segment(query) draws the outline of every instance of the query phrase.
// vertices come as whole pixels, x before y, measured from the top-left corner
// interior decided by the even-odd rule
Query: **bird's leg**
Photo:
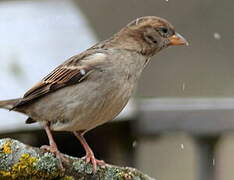
[[[98,160],[96,159],[92,150],[89,146],[82,133],[80,132],[73,131],[75,132],[73,132],[74,134],[78,139],[84,148],[86,153],[85,159],[87,164],[88,163],[91,162],[93,166],[94,171],[95,173],[97,169],[97,165],[98,165],[102,166],[106,164],[105,163],[103,160]]]
[[[44,124],[44,128],[48,137],[49,141],[49,145],[50,146],[46,145],[41,146],[41,149],[48,151],[52,153],[57,157],[55,158],[58,158],[60,166],[61,167],[63,168],[62,161],[68,162],[67,161],[67,160],[64,156],[58,149],[54,139],[51,132],[50,125],[48,122]]]

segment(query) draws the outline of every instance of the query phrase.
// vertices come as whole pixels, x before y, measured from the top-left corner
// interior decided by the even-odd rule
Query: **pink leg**
[[[63,161],[67,162],[67,160],[63,155],[58,149],[54,139],[51,132],[50,128],[49,123],[45,123],[44,126],[44,128],[48,137],[49,141],[49,146],[45,145],[41,146],[41,149],[43,149],[52,153],[55,154],[56,158],[60,159],[59,160],[60,167],[64,168],[63,167],[62,162]]]
[[[79,132],[75,132],[75,131],[73,132],[74,134],[79,140],[84,148],[86,152],[86,157],[85,155],[86,163],[89,163],[91,160],[91,162],[93,165],[94,172],[96,172],[97,168],[97,165],[101,165],[101,166],[105,165],[105,162],[101,160],[98,160],[96,159],[92,150],[89,146],[84,137],[83,138],[83,134]]]

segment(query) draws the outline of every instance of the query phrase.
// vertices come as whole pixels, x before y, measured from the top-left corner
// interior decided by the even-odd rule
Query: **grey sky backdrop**
[[[175,47],[165,50],[152,59],[152,61],[146,69],[139,85],[138,95],[146,97],[152,96],[159,97],[169,96],[170,97],[195,97],[199,96],[206,97],[234,97],[234,33],[234,23],[233,19],[234,11],[234,1],[230,0],[167,0],[117,0],[119,1],[101,0],[94,1],[88,0],[75,0],[81,9],[88,18],[92,26],[100,39],[104,39],[108,37],[130,21],[138,17],[148,15],[154,15],[163,17],[169,20],[176,27],[177,31],[184,35],[190,43],[190,47]]]

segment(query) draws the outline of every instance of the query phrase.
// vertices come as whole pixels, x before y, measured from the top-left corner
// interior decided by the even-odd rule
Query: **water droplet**
[[[213,158],[212,163],[214,167],[216,163],[216,162],[215,158]]]
[[[182,86],[182,91],[186,90],[185,89],[185,83],[183,81]]]
[[[181,149],[184,149],[184,144],[181,144]]]
[[[80,71],[81,75],[85,75],[86,73],[84,69],[80,69]]]
[[[214,38],[214,39],[219,40],[221,39],[221,35],[217,32],[216,32],[213,34]]]
[[[137,145],[137,141],[135,139],[132,143],[132,147],[135,148]]]

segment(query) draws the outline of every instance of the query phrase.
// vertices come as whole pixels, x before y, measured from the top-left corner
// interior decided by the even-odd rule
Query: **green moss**
[[[75,161],[74,161],[72,165],[75,170],[79,173],[83,173],[85,172],[87,174],[92,174],[93,172],[93,165],[90,163],[86,164],[84,160],[80,159],[79,159]],[[101,168],[97,167],[97,171]]]
[[[85,168],[85,164],[83,160],[79,159],[79,160],[73,162],[73,167],[75,170],[76,171],[79,173],[80,173],[84,172]]]
[[[10,170],[11,162],[9,162],[9,156],[12,160],[12,150],[11,145],[12,147],[12,141],[9,139],[7,139],[4,143],[0,144],[1,145],[0,148],[0,160],[1,158],[0,168],[1,174],[5,172],[5,171],[9,171]]]
[[[90,174],[94,173],[93,172],[93,165],[89,163],[90,164],[87,164],[85,169],[85,173]],[[98,169],[97,168],[97,170],[98,170]]]
[[[8,171],[0,170],[0,177],[11,177],[11,172]]]
[[[59,180],[76,180],[71,176],[64,176],[66,177],[63,177]]]
[[[76,180],[94,179],[107,180],[111,179],[116,180],[136,180],[151,179],[146,176],[138,171],[134,169],[130,168],[122,168],[108,165],[104,167],[98,167],[96,174],[93,174],[93,167],[91,163],[86,164],[84,160],[75,158],[69,157],[69,162],[70,164],[66,163],[66,171],[61,170],[58,159],[51,153],[45,153],[41,151],[37,148],[32,148],[25,145],[17,141],[9,139],[0,140],[0,179],[3,180],[67,180],[71,180],[78,179]]]
[[[59,170],[58,163],[58,159],[55,158],[53,154],[49,153],[45,153],[39,160],[35,167],[38,171],[40,175],[40,177],[43,177],[48,179],[59,178],[63,177],[63,173]]]
[[[105,176],[104,179],[107,180],[108,180],[115,177],[116,180],[116,176],[119,172],[118,169],[114,168],[115,167],[111,168],[108,167],[103,169],[104,172],[103,173],[105,172]]]
[[[22,154],[22,155],[18,162],[12,166],[10,170],[8,171],[1,170],[0,173],[3,177],[7,177],[13,179],[25,179],[25,176],[27,176],[27,174],[31,174],[32,176],[36,174],[37,172],[34,168],[34,163],[36,163],[38,158],[32,157],[28,154]]]
[[[18,163],[14,164],[11,171],[12,173],[12,177],[24,177],[26,173],[27,174],[31,174],[33,175],[37,173],[37,170],[36,172],[34,167],[35,163],[39,160],[37,158],[33,157],[32,157],[28,154],[22,154],[22,155]]]
[[[131,172],[126,172],[128,173],[125,173],[121,176],[119,177],[122,177],[126,180],[132,180],[134,176],[135,175]]]
[[[140,177],[138,174],[138,172],[133,170],[133,169],[124,168],[114,167],[108,167],[108,166],[99,170],[103,172],[100,173],[104,175],[102,178],[102,179],[107,180],[111,179],[116,180],[138,180],[145,179],[144,177]]]
[[[13,165],[9,171],[1,170],[0,173],[1,176],[6,178],[7,177],[10,179],[20,180],[27,179],[37,180],[42,179],[51,180],[56,178],[59,179],[64,178],[61,180],[71,180],[71,178],[67,176],[63,177],[63,174],[59,172],[58,168],[56,168],[55,158],[53,160],[50,154],[49,156],[47,152],[43,157],[39,159],[35,157],[31,157],[30,154],[25,153],[21,155],[21,157],[17,163]],[[27,176],[31,175],[30,176],[30,177]]]
[[[55,158],[54,155],[48,152],[46,152],[39,160],[36,166],[37,169],[41,171],[45,171],[49,173],[56,171],[58,168],[58,159]]]
[[[0,171],[9,171],[11,166],[11,164],[8,159],[8,156],[2,153],[3,154],[0,153],[1,156],[0,157],[1,161],[0,166]]]

